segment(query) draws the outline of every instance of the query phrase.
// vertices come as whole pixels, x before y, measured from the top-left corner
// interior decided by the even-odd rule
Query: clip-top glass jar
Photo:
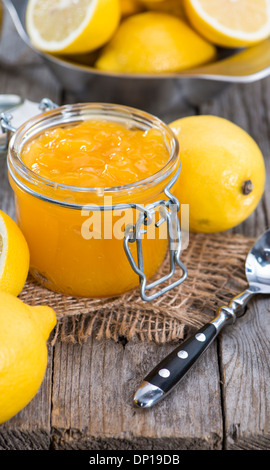
[[[31,259],[30,273],[44,286],[52,290],[73,296],[88,297],[110,297],[119,295],[140,285],[141,295],[144,300],[151,300],[182,282],[186,276],[186,269],[180,260],[181,242],[180,224],[177,215],[179,203],[170,191],[178,176],[180,169],[178,142],[173,133],[162,121],[142,111],[122,106],[107,104],[88,103],[56,107],[31,119],[17,129],[9,144],[8,157],[9,179],[15,195],[17,221],[29,245]],[[73,126],[90,119],[121,123],[131,129],[156,129],[162,134],[168,153],[168,160],[162,169],[143,180],[126,185],[100,188],[72,186],[56,183],[39,175],[25,165],[21,157],[26,145],[48,130]],[[160,279],[148,283],[160,266],[168,249],[168,242],[171,259],[171,271]],[[164,286],[174,273],[176,264],[182,268],[181,276],[169,284]]]

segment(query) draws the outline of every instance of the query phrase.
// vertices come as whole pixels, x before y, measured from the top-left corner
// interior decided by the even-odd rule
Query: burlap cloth
[[[85,299],[72,297],[52,292],[38,285],[33,279],[29,278],[20,296],[22,300],[30,305],[49,305],[55,310],[58,320],[57,325],[51,338],[52,343],[58,340],[83,343],[93,333],[98,339],[109,338],[118,341],[124,338],[129,339],[136,336],[142,341],[168,342],[183,338],[186,332],[193,328],[198,328],[214,317],[218,306],[226,304],[230,298],[244,290],[247,284],[245,276],[245,258],[255,240],[239,235],[227,234],[190,234],[189,247],[182,252],[181,258],[188,270],[188,277],[180,286],[151,302],[142,302],[138,289],[116,298],[104,299]],[[166,258],[158,275],[164,275],[170,269]]]

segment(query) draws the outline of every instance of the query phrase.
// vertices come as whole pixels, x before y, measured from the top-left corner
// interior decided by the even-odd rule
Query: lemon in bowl
[[[125,18],[126,17],[137,13],[142,11],[143,10],[143,6],[140,0],[120,0],[121,16],[121,18]]]
[[[130,16],[121,23],[113,37],[103,48],[95,64],[96,68],[103,71],[109,71],[127,73],[164,73],[178,71],[194,67],[195,66],[212,61],[216,58],[216,48],[190,28],[188,24],[177,17],[163,12],[149,11]]]
[[[233,48],[249,46],[259,42],[270,36],[270,0],[221,0],[217,1],[209,0],[184,0],[184,4],[187,16],[192,26],[204,37],[215,44],[228,48],[233,47]]]
[[[46,0],[28,0],[25,19],[27,32],[33,45],[39,50],[55,54],[81,54],[92,51],[100,47],[110,39],[118,26],[121,16],[121,9],[120,0],[76,0],[76,2],[69,0],[64,1]]]
[[[148,10],[160,11],[161,12],[172,14],[186,20],[186,15],[183,0],[140,0],[142,5]]]

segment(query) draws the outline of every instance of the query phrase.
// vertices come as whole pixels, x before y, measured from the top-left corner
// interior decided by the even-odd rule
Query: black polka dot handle
[[[134,399],[134,403],[138,406],[144,408],[149,408],[166,396],[181,379],[204,352],[226,324],[232,324],[245,313],[248,302],[255,295],[259,293],[270,294],[269,258],[270,242],[270,228],[264,232],[264,233],[256,242],[248,254],[246,260],[246,276],[249,284],[246,290],[232,298],[228,305],[218,307],[217,312],[217,316],[184,342],[182,343],[164,359],[147,375],[135,394]]]
[[[166,396],[183,377],[216,337],[220,329],[216,327],[214,323],[208,323],[199,330],[192,336],[184,342],[183,342],[155,367],[145,378],[134,397],[134,401],[136,405],[145,408],[149,408]]]

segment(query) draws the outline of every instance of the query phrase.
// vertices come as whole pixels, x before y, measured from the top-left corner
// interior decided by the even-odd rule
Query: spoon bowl
[[[247,257],[245,266],[246,272],[246,276],[250,286],[254,291],[266,294],[270,294],[270,228],[260,237],[250,251]]]

